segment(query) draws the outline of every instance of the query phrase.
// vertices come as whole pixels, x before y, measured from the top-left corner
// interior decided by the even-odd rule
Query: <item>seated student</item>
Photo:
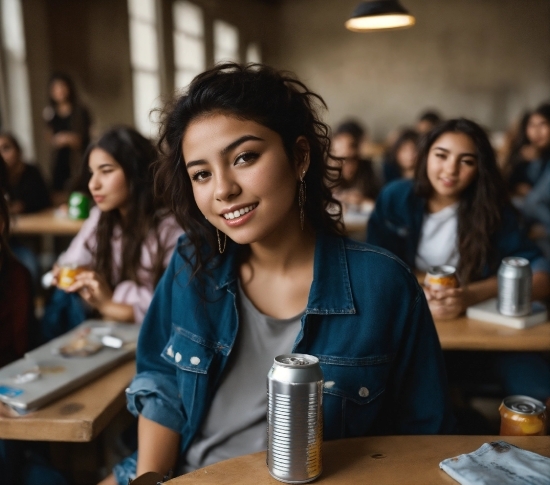
[[[331,146],[331,155],[342,163],[341,174],[341,180],[334,192],[334,197],[343,204],[344,209],[355,206],[360,208],[366,206],[371,210],[379,190],[377,178],[373,168],[373,162],[369,159],[360,159],[359,150],[364,131],[358,123],[351,121],[339,124],[333,136]]]
[[[227,62],[195,77],[188,89],[165,114],[159,147],[164,150],[156,177],[159,188],[186,231],[156,291],[142,328],[137,353],[138,373],[127,392],[129,409],[139,417],[138,453],[115,467],[115,474],[101,482],[126,484],[129,478],[151,471],[164,474],[173,467],[180,474],[227,458],[266,449],[266,376],[275,356],[293,351],[318,356],[325,379],[335,384],[324,388],[324,438],[331,439],[378,434],[414,434],[451,433],[454,428],[438,339],[423,293],[415,278],[399,260],[383,250],[342,238],[339,215],[326,210],[336,204],[325,181],[335,178],[327,161],[330,145],[327,126],[320,120],[316,108],[325,103],[295,78],[262,65],[242,66]]]
[[[529,165],[527,169],[527,181],[531,188],[526,194],[521,205],[521,211],[533,225],[532,234],[543,251],[546,257],[550,259],[550,103],[544,103],[534,110],[529,119],[526,130],[528,139],[537,151],[537,157]]]
[[[367,242],[392,251],[413,269],[423,271],[437,265],[451,265],[456,267],[461,288],[434,291],[424,288],[434,318],[449,319],[464,313],[467,307],[484,300],[497,296],[497,271],[502,259],[508,256],[520,256],[529,259],[533,272],[533,299],[545,299],[550,293],[550,265],[520,227],[516,214],[509,201],[505,184],[497,166],[493,149],[484,130],[473,122],[465,119],[454,119],[440,124],[421,141],[415,180],[396,181],[382,190],[367,228]],[[550,374],[545,363],[541,363],[541,379],[548,377],[547,383],[542,385],[540,392],[545,400],[550,394]],[[523,394],[510,387],[510,394]],[[533,354],[532,359],[538,361],[539,357]]]
[[[423,135],[428,133],[440,123],[444,120],[443,119],[440,114],[440,113],[434,110],[426,110],[420,114],[418,118],[415,126],[415,130],[418,134]]]
[[[517,206],[520,204],[523,198],[530,190],[532,186],[528,176],[528,172],[532,162],[538,158],[538,151],[529,140],[527,133],[527,128],[531,113],[526,111],[519,120],[508,129],[503,146],[500,152],[500,156],[503,175],[507,184],[508,190],[512,198],[512,203]]]
[[[409,129],[402,130],[390,149],[387,157],[383,164],[382,168],[384,180],[384,184],[403,178],[410,179],[414,177],[415,166],[418,151],[417,147],[419,136],[416,131]]]
[[[9,210],[12,215],[37,212],[50,206],[50,200],[47,187],[39,169],[34,165],[24,163],[21,146],[13,134],[5,131],[0,131],[0,153],[6,164],[7,177],[5,182],[7,191]],[[37,248],[36,239],[31,238],[11,237],[9,243],[13,253],[28,269],[32,275],[33,286],[37,287],[40,275],[40,264],[36,252]]]
[[[107,131],[97,142],[90,145],[85,156],[85,175],[90,193],[96,204],[79,232],[54,268],[54,284],[58,283],[60,265],[73,264],[85,269],[76,276],[76,281],[65,290],[57,289],[46,308],[42,324],[44,336],[48,340],[67,331],[94,314],[107,319],[140,324],[150,303],[155,286],[165,269],[182,230],[173,217],[155,203],[153,196],[153,180],[151,168],[157,157],[155,147],[133,128],[119,127]]]
[[[12,254],[7,242],[9,230],[9,213],[4,191],[0,189],[0,367],[20,358],[33,346],[33,335],[36,331],[34,314],[31,278],[28,271]],[[62,485],[68,482],[48,463],[47,452],[42,444],[2,439],[0,443],[0,475],[2,483],[28,485]],[[10,416],[10,410],[0,402],[0,416]]]
[[[30,213],[39,211],[50,206],[50,200],[48,190],[40,171],[36,166],[24,162],[20,145],[14,135],[5,131],[0,131],[0,153],[6,163],[8,174],[8,189],[10,213],[15,214]]]
[[[7,203],[3,190],[0,189],[0,367],[20,358],[30,349],[30,332],[35,329],[34,320],[33,295],[30,275],[28,271],[12,254],[7,241],[9,232],[9,215]]]

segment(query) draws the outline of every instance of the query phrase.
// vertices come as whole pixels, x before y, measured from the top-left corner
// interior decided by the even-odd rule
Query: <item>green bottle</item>
[[[85,219],[89,216],[90,202],[88,197],[84,193],[80,192],[72,192],[69,198],[69,202],[68,215],[70,219]]]

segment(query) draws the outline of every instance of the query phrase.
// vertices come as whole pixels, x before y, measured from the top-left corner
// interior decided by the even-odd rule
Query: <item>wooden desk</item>
[[[135,373],[135,360],[126,362],[86,385],[47,406],[25,416],[14,418],[0,417],[0,438],[7,439],[46,441],[81,442],[87,442],[93,440],[106,426],[117,413],[126,406],[126,400],[125,391]]]
[[[323,475],[313,483],[325,485],[342,485],[368,483],[379,485],[414,484],[432,485],[449,484],[458,484],[438,467],[443,459],[474,451],[484,443],[501,439],[525,449],[550,457],[550,437],[512,437],[468,436],[386,436],[339,440],[324,443],[323,457],[324,463]],[[200,485],[277,485],[281,483],[270,476],[266,466],[266,452],[261,452],[224,461],[166,482],[171,485],[183,485],[187,484]]]
[[[12,234],[17,235],[44,235],[46,234],[60,236],[73,236],[77,234],[83,224],[83,220],[71,220],[66,217],[56,216],[54,209],[49,209],[33,214],[25,214],[17,216],[12,220],[10,228]]]
[[[435,322],[442,348],[446,350],[474,350],[497,351],[550,351],[550,322],[525,329],[514,329],[501,325],[493,324],[472,319],[463,316],[452,320],[443,320]]]

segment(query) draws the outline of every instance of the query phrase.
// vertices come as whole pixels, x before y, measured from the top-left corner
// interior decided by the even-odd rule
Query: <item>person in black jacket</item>
[[[6,164],[7,172],[7,191],[9,202],[9,210],[11,214],[16,214],[37,212],[45,208],[50,206],[50,199],[47,187],[39,169],[35,166],[24,162],[23,159],[21,146],[13,134],[5,131],[0,131],[0,154],[3,158]]]

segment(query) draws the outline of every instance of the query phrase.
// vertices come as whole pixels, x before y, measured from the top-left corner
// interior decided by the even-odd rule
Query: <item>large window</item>
[[[15,133],[22,146],[27,157],[33,160],[35,155],[34,150],[33,130],[30,97],[28,74],[26,60],[26,50],[23,23],[21,0],[1,0],[2,34],[2,51],[4,62],[5,75],[3,77],[5,81],[4,92],[2,97],[2,117],[9,129]]]
[[[151,114],[151,110],[159,106],[161,90],[160,85],[159,50],[157,22],[157,5],[155,0],[128,0],[130,23],[130,49],[133,74],[133,85],[134,119],[136,127],[144,136],[153,137],[157,135],[156,126]]]
[[[223,61],[233,61],[238,62],[240,61],[239,50],[239,33],[237,28],[226,22],[219,20],[214,20],[214,62],[217,63]]]
[[[179,89],[187,86],[196,75],[204,71],[206,67],[205,52],[204,27],[204,22],[202,10],[197,6],[187,1],[177,0],[173,5],[174,37],[175,88]]]

